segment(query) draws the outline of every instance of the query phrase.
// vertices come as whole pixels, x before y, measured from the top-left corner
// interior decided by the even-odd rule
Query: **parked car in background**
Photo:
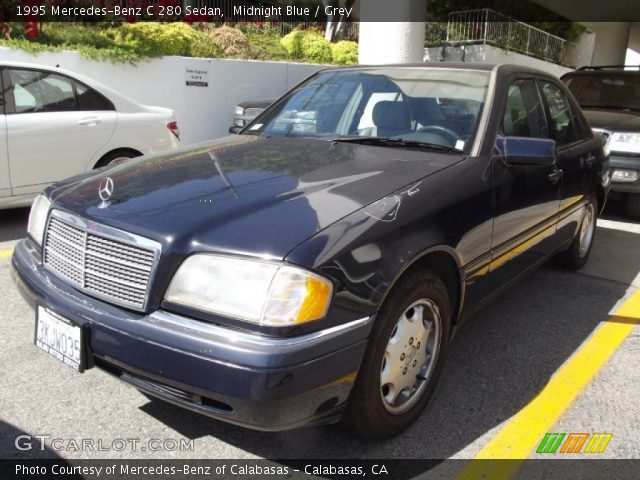
[[[233,122],[233,126],[229,128],[229,133],[234,134],[238,133],[247,125],[251,122],[276,100],[276,98],[270,98],[261,100],[243,102],[238,104],[234,109]]]
[[[167,108],[141,105],[90,78],[61,69],[29,64],[0,62],[0,74],[2,83],[0,119],[0,208],[26,206],[50,183],[124,159],[176,148],[179,144],[179,132],[174,112]]]
[[[594,67],[584,67],[561,77],[580,105],[586,117],[593,128],[603,132],[607,136],[610,153],[611,187],[612,194],[626,197],[628,215],[633,219],[640,220],[640,71],[637,66],[630,67],[620,66],[598,66]]]
[[[315,74],[281,98],[242,133],[168,155],[125,164],[58,183],[45,190],[32,206],[28,237],[16,245],[11,268],[21,294],[35,310],[35,343],[77,371],[98,366],[150,395],[211,417],[256,429],[277,430],[335,422],[341,419],[362,436],[381,438],[396,435],[416,420],[434,392],[455,328],[503,290],[554,255],[571,270],[581,268],[589,257],[596,229],[596,219],[605,201],[603,136],[593,132],[565,86],[552,75],[521,66],[444,63],[332,69]]]

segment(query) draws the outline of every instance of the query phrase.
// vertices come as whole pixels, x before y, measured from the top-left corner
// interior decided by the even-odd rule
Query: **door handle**
[[[594,154],[589,154],[585,160],[585,164],[587,167],[591,167],[594,163],[596,160],[596,156],[592,155]]]
[[[97,117],[88,117],[90,118],[85,118],[78,121],[77,124],[83,126],[91,126],[99,124],[102,121]]]
[[[548,175],[548,177],[551,182],[551,183],[555,185],[563,176],[563,170],[561,169],[557,169]]]

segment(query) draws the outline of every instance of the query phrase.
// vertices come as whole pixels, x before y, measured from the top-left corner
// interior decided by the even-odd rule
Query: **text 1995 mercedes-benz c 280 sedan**
[[[440,64],[329,69],[316,74],[282,97],[239,134],[151,159],[145,158],[54,184],[35,200],[29,222],[29,237],[18,244],[12,260],[14,277],[24,297],[35,309],[35,344],[77,370],[100,367],[150,395],[222,420],[265,431],[342,421],[363,436],[382,438],[399,433],[417,418],[432,395],[455,328],[511,283],[555,254],[568,268],[580,268],[586,261],[593,242],[596,218],[606,198],[603,139],[592,131],[567,89],[554,77],[524,67]]]

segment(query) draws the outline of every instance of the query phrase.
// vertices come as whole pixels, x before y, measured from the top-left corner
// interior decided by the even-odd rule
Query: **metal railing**
[[[506,50],[510,50],[556,63],[561,64],[565,61],[568,51],[572,44],[563,38],[551,34],[533,26],[489,9],[474,10],[453,12],[449,13],[446,37],[446,44],[490,44]]]

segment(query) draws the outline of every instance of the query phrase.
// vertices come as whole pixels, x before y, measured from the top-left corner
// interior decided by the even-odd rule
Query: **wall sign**
[[[204,70],[196,68],[186,68],[186,86],[204,87],[208,87],[208,70]]]

